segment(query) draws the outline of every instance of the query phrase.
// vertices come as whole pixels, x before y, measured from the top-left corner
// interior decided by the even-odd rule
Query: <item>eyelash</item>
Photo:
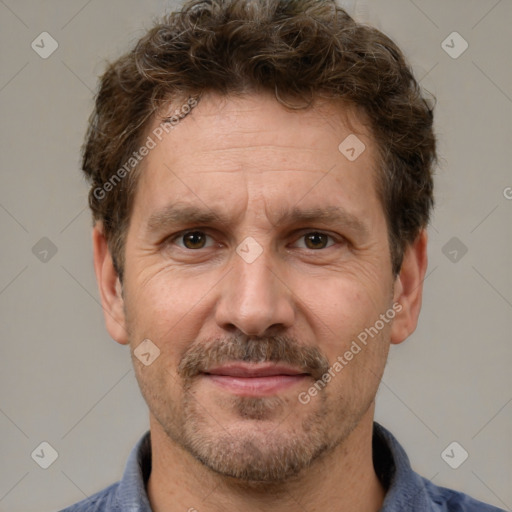
[[[326,236],[334,242],[320,249],[310,249],[306,247],[300,249],[306,249],[314,252],[327,249],[331,247],[337,243],[343,243],[347,241],[341,237],[335,237],[335,236],[320,230],[310,230],[308,231],[303,231],[301,235],[296,239],[298,240],[302,239],[308,235],[315,234],[322,235]],[[179,240],[182,240],[185,235],[192,233],[199,233],[211,238],[214,238],[204,230],[198,229],[189,229],[181,232],[168,238],[164,243],[175,243]],[[191,251],[191,252],[209,248],[210,247],[202,247],[198,249],[190,249],[183,246],[178,246],[184,250]]]

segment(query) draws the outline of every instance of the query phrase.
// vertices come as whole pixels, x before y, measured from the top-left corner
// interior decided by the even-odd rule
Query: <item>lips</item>
[[[300,369],[296,369],[282,365],[272,364],[247,364],[235,363],[212,368],[204,373],[211,375],[228,376],[233,377],[254,378],[265,377],[283,375],[288,376],[301,375],[305,375],[306,373]]]
[[[238,363],[234,363],[211,368],[203,373],[203,377],[212,384],[220,387],[229,392],[242,396],[267,396],[276,394],[298,384],[311,375],[300,369],[287,366],[267,363],[258,364]]]

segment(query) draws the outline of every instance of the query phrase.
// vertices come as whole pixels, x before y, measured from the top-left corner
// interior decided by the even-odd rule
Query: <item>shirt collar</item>
[[[392,434],[378,423],[374,422],[373,437],[373,459],[376,472],[383,486],[388,490],[380,512],[397,512],[405,510],[412,510],[420,512],[433,511],[433,504],[425,486],[425,482],[423,478],[412,470],[409,460],[404,450]]]
[[[373,460],[376,473],[387,492],[383,505],[380,512],[396,512],[404,510],[414,510],[418,512],[425,512],[433,510],[432,503],[426,490],[424,480],[412,470],[409,460],[405,452],[393,435],[378,423],[374,422],[373,437]],[[129,457],[123,477],[117,489],[116,498],[116,506],[124,512],[152,512],[146,490],[146,486],[151,470],[151,452],[150,433],[146,432],[133,449]]]
[[[120,511],[127,512],[152,512],[146,490],[146,486],[151,470],[151,450],[150,433],[148,430],[132,450],[128,459],[124,473],[116,492],[116,506]]]

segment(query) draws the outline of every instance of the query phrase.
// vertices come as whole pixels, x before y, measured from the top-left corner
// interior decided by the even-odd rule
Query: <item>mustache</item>
[[[256,337],[239,336],[238,337],[218,338],[204,342],[194,342],[183,355],[178,366],[178,375],[187,380],[191,379],[202,373],[207,372],[209,368],[223,364],[236,362],[257,363],[271,362],[289,365],[299,369],[304,373],[309,373],[316,381],[328,371],[330,366],[327,357],[315,347],[300,344],[296,339],[288,336]]]

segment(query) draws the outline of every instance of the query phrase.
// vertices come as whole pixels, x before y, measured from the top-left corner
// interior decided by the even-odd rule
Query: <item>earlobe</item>
[[[92,232],[95,271],[97,280],[107,329],[111,337],[120,344],[128,344],[128,340],[124,310],[124,303],[122,295],[122,287],[117,273],[114,267],[112,259],[101,223],[97,223],[94,227]]]
[[[401,309],[395,318],[391,330],[391,343],[398,344],[404,341],[416,328],[421,307],[422,301],[423,282],[425,277],[428,262],[427,255],[427,235],[426,230],[422,230],[414,242],[406,248],[400,272],[395,281],[394,298],[394,302],[400,304]]]

